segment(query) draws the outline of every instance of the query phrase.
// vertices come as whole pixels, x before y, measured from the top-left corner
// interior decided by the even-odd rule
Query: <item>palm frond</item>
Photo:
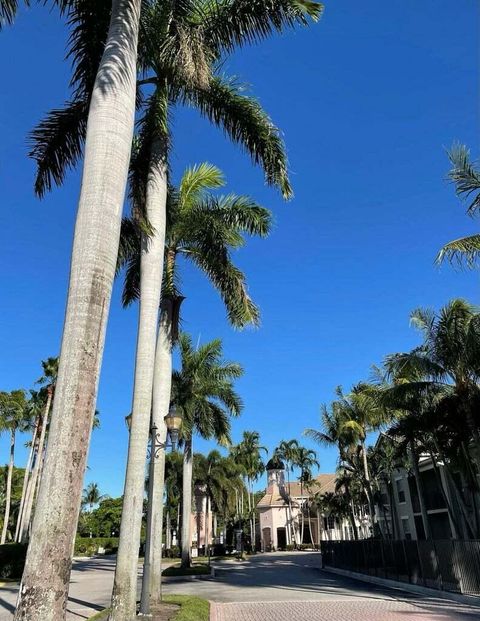
[[[71,59],[73,70],[70,85],[73,90],[73,99],[89,99],[96,78],[97,72],[105,47],[109,28],[111,9],[111,3],[106,0],[71,0],[68,4],[68,12],[67,23],[71,30],[67,47],[67,59]]]
[[[313,440],[317,443],[323,445],[329,445],[334,444],[334,440],[327,434],[318,430],[312,428],[308,428],[303,431],[303,435]]]
[[[416,308],[411,312],[410,317],[410,324],[423,332],[426,338],[429,338],[432,332],[435,322],[435,313],[433,309],[427,308]]]
[[[83,146],[85,139],[88,114],[88,101],[84,100],[66,102],[64,107],[50,111],[47,115],[30,134],[29,139],[30,148],[29,156],[35,160],[37,165],[35,180],[35,193],[42,198],[46,192],[51,190],[53,185],[61,185],[68,169],[74,168],[82,156]]]
[[[199,4],[198,12],[204,33],[205,40],[218,54],[222,51],[232,52],[238,46],[256,43],[276,32],[280,32],[298,25],[304,26],[308,24],[309,20],[318,21],[323,11],[323,5],[309,0],[209,0]]]
[[[204,89],[187,89],[178,97],[186,104],[195,107],[214,124],[222,128],[232,140],[242,146],[252,159],[254,163],[262,166],[268,184],[279,188],[285,198],[292,198],[292,190],[288,176],[285,146],[278,129],[255,99],[242,94],[242,87],[233,80],[216,77],[210,80],[208,88]]]
[[[448,156],[451,162],[453,167],[448,174],[449,179],[455,184],[457,195],[466,199],[472,196],[472,194],[477,193],[473,198],[467,209],[467,213],[473,216],[480,210],[480,171],[477,164],[471,162],[470,155],[470,151],[463,145],[456,142],[448,152]]]
[[[221,222],[227,229],[258,236],[265,237],[270,233],[272,221],[272,215],[271,211],[257,204],[254,200],[247,196],[241,196],[234,194],[230,194],[225,196],[212,196],[208,198],[200,208],[207,209],[213,217],[219,216]]]
[[[457,239],[445,244],[436,257],[435,262],[439,264],[446,260],[453,264],[460,266],[466,265],[469,268],[474,268],[478,263],[480,256],[480,235],[476,234],[474,235]]]
[[[207,162],[205,162],[186,169],[182,177],[179,188],[179,194],[181,198],[181,207],[186,209],[200,199],[205,190],[217,188],[221,187],[225,185],[225,179],[221,170],[217,167]]]
[[[428,357],[419,349],[409,352],[392,354],[385,357],[384,364],[388,377],[395,379],[426,378],[434,378],[441,382],[447,379],[447,374],[444,368],[439,364]]]
[[[226,307],[229,321],[234,327],[242,328],[249,324],[258,326],[260,322],[260,315],[259,310],[248,294],[245,276],[231,261],[226,251],[211,249],[207,246],[197,247],[192,246],[188,253],[188,258],[202,270],[212,283],[219,293]]]
[[[0,0],[0,30],[6,25],[11,25],[15,19],[18,9],[18,4],[17,0]]]

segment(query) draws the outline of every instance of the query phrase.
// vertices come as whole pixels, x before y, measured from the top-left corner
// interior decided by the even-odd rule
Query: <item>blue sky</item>
[[[445,180],[448,164],[444,149],[457,139],[467,144],[478,154],[478,8],[476,0],[366,0],[326,0],[326,12],[319,24],[241,51],[226,61],[224,71],[248,83],[285,135],[296,199],[287,204],[264,184],[261,172],[217,130],[190,110],[175,111],[172,165],[176,180],[187,165],[207,160],[223,168],[232,191],[249,194],[275,213],[275,228],[267,241],[252,240],[238,255],[238,262],[248,275],[251,293],[262,309],[262,328],[237,332],[229,328],[219,299],[194,271],[184,270],[184,329],[204,341],[221,336],[226,357],[242,362],[246,374],[237,384],[245,403],[244,415],[233,423],[233,440],[238,441],[244,428],[260,430],[263,443],[272,449],[281,439],[300,438],[304,428],[318,425],[320,404],[332,399],[335,385],[348,386],[369,376],[370,364],[380,362],[385,354],[411,348],[419,339],[408,323],[409,312],[418,305],[438,307],[455,296],[478,302],[478,275],[435,268],[432,261],[442,243],[477,229]],[[1,114],[0,167],[0,262],[1,268],[0,389],[30,388],[41,373],[40,360],[57,353],[61,335],[74,219],[79,189],[79,173],[72,172],[64,185],[39,202],[32,194],[33,164],[27,157],[27,134],[44,113],[68,97],[69,64],[63,60],[66,30],[55,13],[36,8],[22,11],[16,25],[0,33]],[[130,411],[137,308],[121,309],[119,282],[114,292],[98,400],[102,426],[93,436],[86,480],[98,482],[102,492],[117,496],[122,492],[127,438],[124,416]],[[335,469],[335,452],[319,449],[322,472]],[[0,463],[7,460],[6,438],[0,439]],[[210,445],[198,440],[195,448],[205,451]],[[19,463],[26,453],[19,448]]]

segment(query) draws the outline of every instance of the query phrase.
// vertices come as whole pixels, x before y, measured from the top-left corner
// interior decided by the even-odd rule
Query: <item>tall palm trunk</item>
[[[316,512],[317,522],[317,526],[318,534],[317,532],[318,540],[318,549],[322,548],[321,547],[321,537],[320,518],[320,512],[318,508],[317,508]]]
[[[19,540],[22,543],[27,540],[32,517],[32,511],[37,488],[38,481],[40,481],[40,473],[43,468],[43,458],[47,426],[53,395],[53,388],[49,387],[47,395],[47,399],[41,425],[40,435],[37,448],[32,474],[29,481],[26,494],[25,505],[20,525]]]
[[[209,522],[210,518],[210,497],[207,493],[206,505],[205,524],[205,550],[209,565],[210,563],[210,526]]]
[[[301,482],[301,494],[300,507],[301,525],[301,529],[300,544],[303,544],[304,534],[305,521],[304,516],[304,510],[303,489],[303,482]]]
[[[249,477],[246,477],[246,484],[247,494],[248,510],[250,526],[251,546],[252,552],[254,548],[254,531],[252,509],[252,504],[250,490],[250,481]]]
[[[357,540],[359,539],[358,528],[356,522],[356,518],[354,508],[353,500],[350,500],[349,505],[349,517],[352,528],[353,533],[354,535],[354,539]]]
[[[168,509],[166,513],[166,526],[165,530],[166,530],[166,548],[168,551],[171,547],[171,523],[170,510]]]
[[[386,485],[389,499],[391,520],[392,524],[392,539],[400,539],[399,528],[397,517],[397,513],[394,498],[393,484],[391,480],[386,482]]]
[[[432,538],[425,498],[424,488],[420,473],[417,454],[414,441],[410,439],[409,444],[409,454],[410,460],[413,470],[416,483],[422,520],[424,528],[425,537],[428,541]]]
[[[252,519],[252,551],[256,553],[256,510],[254,496],[253,487],[253,483],[252,481],[250,482],[251,494]]]
[[[311,517],[310,504],[307,500],[306,509],[307,507],[307,515],[308,523],[309,533],[311,544],[313,548],[315,547],[314,540],[312,532]]]
[[[0,544],[4,544],[6,542],[6,538],[8,529],[8,525],[10,514],[11,502],[11,498],[12,478],[14,462],[15,442],[15,430],[12,428],[10,436],[10,456],[7,475],[6,492],[5,506],[4,517],[4,521],[2,531]]]
[[[181,565],[185,568],[191,566],[191,531],[192,497],[192,480],[193,470],[192,447],[192,440],[190,436],[185,442],[183,460],[182,504],[182,546]]]
[[[430,456],[434,472],[437,482],[438,488],[439,488],[445,503],[449,517],[453,526],[453,538],[459,538],[461,532],[461,528],[458,521],[455,513],[452,506],[449,491],[445,489],[439,469],[436,458],[430,450]],[[467,527],[471,526],[467,523]]]
[[[367,454],[365,444],[365,442],[362,442],[361,448],[363,468],[364,472],[365,488],[365,493],[367,497],[372,523],[374,536],[382,535],[378,521],[377,513],[374,500],[368,464]]]
[[[160,301],[165,240],[167,183],[164,142],[158,139],[153,141],[146,191],[146,215],[152,230],[151,237],[143,233],[140,264],[140,302],[132,415],[119,544],[112,600],[111,620],[127,621],[135,614],[136,604],[137,576],[145,474],[145,463],[152,407],[152,396],[159,306]],[[142,613],[148,614],[149,605],[151,546],[148,540],[148,553],[145,559],[144,574],[145,578],[142,601]],[[163,433],[165,411],[158,422],[158,415],[153,423],[159,423],[158,432]],[[156,452],[153,448],[152,459],[156,460]],[[152,475],[158,474],[154,465]],[[151,481],[152,490],[155,484]]]
[[[296,534],[296,530],[294,525],[292,507],[290,492],[290,473],[289,465],[287,462],[287,478],[288,494],[287,499],[288,503],[288,507],[287,516],[288,514],[287,522],[288,528],[290,535],[290,544],[296,546],[297,540]]]
[[[23,479],[22,491],[17,520],[14,541],[19,542],[19,537],[22,518],[24,511],[29,479],[30,478],[33,461],[34,453],[36,449],[37,436],[40,420],[40,415],[37,414],[32,435],[31,445]]]
[[[148,614],[151,607],[158,606],[161,602],[161,573],[162,551],[163,507],[165,464],[165,449],[160,449],[154,457],[150,472],[151,479],[150,483],[147,514],[148,522],[144,571],[142,583],[141,610],[142,614]],[[172,301],[168,299],[162,302],[155,357],[153,384],[152,415],[152,425],[157,428],[159,442],[165,445],[167,438],[167,430],[164,418],[168,412],[170,402],[172,367]]]
[[[118,248],[122,212],[134,126],[137,46],[141,0],[113,0],[110,25],[105,48],[92,93],[87,127],[81,191],[75,231],[67,306],[56,390],[44,476],[41,483],[15,620],[42,621],[60,621],[65,618],[72,551],[80,506],[87,451],[89,445]]]

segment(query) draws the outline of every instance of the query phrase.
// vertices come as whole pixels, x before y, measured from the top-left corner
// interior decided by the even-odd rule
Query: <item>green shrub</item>
[[[117,553],[119,539],[112,537],[108,538],[104,537],[91,538],[81,537],[76,537],[74,554],[81,556],[92,556],[98,553],[99,548],[103,548],[105,550],[105,554]]]
[[[179,558],[181,554],[180,555],[180,550],[179,546],[172,546],[172,547],[166,550],[165,549],[164,557],[167,558]]]
[[[20,579],[23,572],[27,548],[27,544],[9,543],[0,546],[0,579]]]

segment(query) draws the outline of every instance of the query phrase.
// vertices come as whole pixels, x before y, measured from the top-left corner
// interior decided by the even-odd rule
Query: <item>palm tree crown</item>
[[[181,410],[183,415],[182,436],[186,438],[197,432],[205,439],[214,438],[226,444],[230,443],[230,416],[238,416],[241,412],[243,405],[241,399],[234,389],[233,382],[244,374],[239,363],[227,362],[223,360],[221,340],[217,339],[194,349],[190,335],[181,334],[179,338],[179,349],[181,360],[181,370],[173,372],[172,402]]]

